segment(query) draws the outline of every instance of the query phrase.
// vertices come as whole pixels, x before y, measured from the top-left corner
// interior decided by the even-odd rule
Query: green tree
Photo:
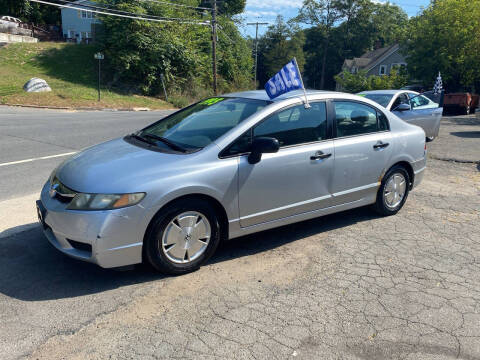
[[[323,52],[321,62],[320,89],[324,89],[326,72],[327,58],[329,50],[330,37],[331,31],[335,24],[342,17],[341,6],[341,0],[304,0],[303,4],[296,19],[297,22],[312,25],[318,27],[323,33]]]
[[[218,1],[217,8],[220,14],[230,16],[242,13],[244,11],[246,4],[246,0],[224,0],[222,1]],[[199,6],[206,7],[212,7],[212,0],[202,0]]]
[[[259,54],[258,79],[261,86],[267,82],[269,78],[279,71],[288,61],[295,57],[299,66],[300,70],[302,70],[305,62],[303,50],[303,45],[305,40],[303,32],[293,25],[289,25],[284,21],[282,16],[277,16],[276,22],[270,26],[264,36],[260,39],[258,48]]]
[[[426,84],[432,85],[436,76],[440,70],[445,84],[445,88],[450,91],[461,90],[469,90],[474,91],[480,89],[480,0],[436,0],[418,16],[412,19],[409,34],[409,39],[403,44],[406,51],[409,71],[414,78],[421,80]]]
[[[7,15],[19,18],[20,19],[25,22],[39,24],[45,24],[60,25],[61,20],[60,11],[59,9],[55,7],[31,2],[27,0],[0,0],[0,8],[2,11],[1,15]]]
[[[326,88],[331,89],[335,88],[334,75],[340,72],[344,60],[360,56],[366,51],[378,45],[383,46],[389,45],[398,41],[405,37],[407,26],[407,15],[402,9],[389,3],[375,3],[370,0],[342,0],[334,3],[337,19],[334,25],[328,30],[323,26],[314,26],[305,30],[306,40],[304,49],[306,60],[305,76],[308,85],[317,88]],[[324,63],[323,59],[328,60]]]
[[[107,16],[102,16],[103,30],[98,45],[105,50],[106,61],[112,84],[151,95],[158,95],[161,91],[160,75],[165,75],[169,89],[179,92],[187,92],[194,96],[196,91],[211,88],[211,30],[209,26],[177,23],[161,23]],[[244,87],[251,77],[252,60],[248,50],[246,40],[241,37],[236,27],[228,17],[218,17],[222,27],[219,32],[218,53],[218,62],[219,84],[221,90],[237,87]],[[108,4],[115,3],[117,9],[136,13],[178,18],[201,19],[201,15],[190,10],[156,3],[127,0],[103,0]]]

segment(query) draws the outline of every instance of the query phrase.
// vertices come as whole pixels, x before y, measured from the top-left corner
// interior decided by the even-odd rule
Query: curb
[[[39,105],[17,104],[10,104],[1,104],[0,106],[21,107],[30,108],[47,109],[58,110],[81,111],[107,111],[114,112],[121,111],[138,112],[161,111],[165,111],[178,110],[174,108],[160,109],[156,109],[152,110],[152,109],[146,107],[144,108],[140,107],[130,108],[102,108],[80,107],[67,107],[45,106]]]

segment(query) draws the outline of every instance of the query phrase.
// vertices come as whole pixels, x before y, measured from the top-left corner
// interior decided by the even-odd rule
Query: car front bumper
[[[84,211],[66,210],[67,205],[49,196],[49,181],[42,189],[40,200],[37,201],[37,208],[39,215],[39,219],[42,224],[44,233],[51,244],[60,251],[67,255],[77,259],[94,263],[104,268],[118,267],[142,262],[142,250],[144,229],[140,225],[144,209],[140,204],[133,206],[114,210],[96,211]]]

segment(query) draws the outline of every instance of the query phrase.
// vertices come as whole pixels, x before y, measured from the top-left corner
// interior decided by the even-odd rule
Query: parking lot
[[[410,194],[405,206],[395,217],[381,218],[365,207],[280,228],[234,240],[223,245],[207,265],[194,273],[178,277],[164,277],[142,266],[126,271],[106,270],[65,257],[50,246],[37,225],[15,226],[23,232],[4,230],[0,243],[0,358],[5,359],[27,358],[40,359],[155,359],[159,358],[224,359],[449,359],[458,358],[471,360],[480,358],[480,123],[474,116],[444,117],[439,138],[429,145],[429,162],[423,183]],[[8,184],[2,179],[0,206],[31,195],[24,193],[7,194]],[[64,152],[77,150],[71,143],[62,144]],[[34,187],[36,179],[33,175],[28,179],[21,180]],[[0,116],[0,125],[5,125],[9,118]],[[1,174],[8,174],[6,166],[0,169]],[[88,130],[77,133],[88,138]],[[57,144],[52,137],[48,144]]]

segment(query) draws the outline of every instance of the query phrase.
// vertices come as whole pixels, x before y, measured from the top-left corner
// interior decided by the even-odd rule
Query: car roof
[[[265,90],[251,90],[249,91],[245,91],[241,92],[229,93],[221,96],[228,97],[234,97],[254,99],[260,100],[273,101],[275,102],[291,98],[297,97],[304,96],[304,90],[296,90],[288,92],[277,97],[273,99],[269,98]],[[312,95],[319,94],[323,95],[334,94],[341,94],[338,92],[330,91],[310,90],[306,90],[307,95]]]
[[[405,92],[418,94],[417,92],[410,90],[400,90],[389,89],[385,90],[377,90],[363,91],[358,94],[370,94],[389,95],[396,95],[396,94]]]

